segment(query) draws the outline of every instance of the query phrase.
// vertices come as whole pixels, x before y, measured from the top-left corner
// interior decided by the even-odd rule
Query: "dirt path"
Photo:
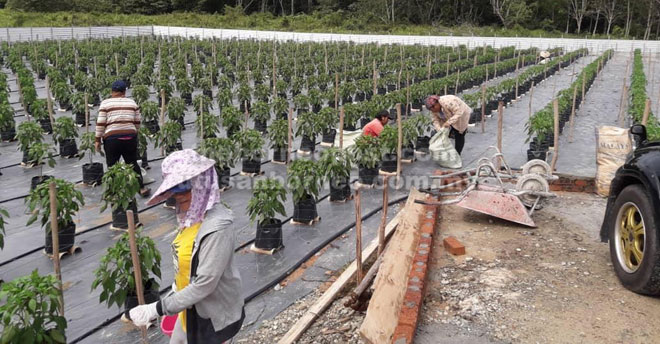
[[[618,126],[618,117],[623,79],[625,75],[628,53],[616,53],[596,79],[586,94],[585,99],[575,114],[574,125],[573,142],[569,142],[569,125],[565,126],[564,131],[560,138],[559,155],[557,163],[557,171],[581,176],[594,177],[596,173],[596,131],[599,126],[606,125]],[[629,70],[626,81],[630,80],[631,71]],[[578,92],[582,91],[578,87]]]
[[[519,100],[506,107],[504,111],[503,136],[503,152],[507,161],[511,167],[521,167],[527,160],[526,152],[528,148],[526,141],[528,135],[525,127],[528,119],[530,92],[520,97]],[[497,114],[493,113],[492,117],[486,120],[485,133],[481,133],[480,125],[469,128],[464,150],[462,154],[463,164],[466,167],[480,158],[489,146],[497,144]],[[571,65],[546,79],[535,87],[533,94],[532,111],[535,112],[541,109],[552,100],[555,94],[564,88],[568,87],[575,77],[571,75],[574,67]],[[587,56],[576,61],[575,72],[579,73],[586,65],[595,59],[595,56]]]
[[[598,232],[604,210],[605,200],[590,195],[578,194],[563,194],[533,216],[540,228],[529,229],[454,207],[443,208],[438,239],[452,234],[466,245],[467,255],[459,257],[450,256],[443,249],[441,240],[435,240],[434,255],[427,286],[427,294],[416,341],[420,343],[491,343],[498,342],[531,343],[537,342],[554,343],[649,343],[660,336],[660,329],[655,324],[660,316],[660,300],[634,294],[621,287],[611,267],[608,245],[598,241]]]

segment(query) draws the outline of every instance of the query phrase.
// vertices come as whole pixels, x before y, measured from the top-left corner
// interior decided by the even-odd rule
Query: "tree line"
[[[285,16],[305,14],[319,16],[341,13],[343,17],[356,19],[380,25],[398,24],[426,25],[447,27],[462,26],[498,26],[510,29],[543,30],[550,32],[582,35],[606,35],[642,39],[657,39],[660,35],[660,0],[406,0],[402,1],[388,0],[48,0],[0,0],[0,5],[12,10],[43,12],[65,11],[92,12],[132,13],[149,15],[176,12],[226,13],[251,14],[259,13],[277,16]]]

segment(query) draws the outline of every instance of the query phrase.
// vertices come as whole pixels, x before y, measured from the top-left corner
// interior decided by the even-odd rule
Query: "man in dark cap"
[[[144,197],[149,196],[151,190],[144,186],[140,168],[137,162],[138,158],[138,140],[137,136],[141,121],[141,117],[139,107],[134,100],[125,97],[126,87],[126,82],[119,80],[112,83],[111,97],[102,101],[100,105],[96,125],[96,141],[95,146],[97,151],[101,152],[101,141],[103,143],[108,169],[118,162],[121,156],[126,164],[130,164],[138,175],[141,188],[139,194]]]

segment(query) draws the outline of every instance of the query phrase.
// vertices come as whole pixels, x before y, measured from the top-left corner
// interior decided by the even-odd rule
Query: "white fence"
[[[638,48],[650,53],[660,53],[660,41],[551,38],[513,37],[436,36],[418,36],[350,34],[311,33],[246,30],[228,29],[213,29],[161,26],[113,26],[109,27],[79,27],[57,28],[42,27],[36,28],[0,28],[0,41],[8,41],[12,42],[36,40],[102,38],[131,36],[152,35],[168,37],[181,37],[206,39],[210,38],[231,39],[231,38],[287,41],[291,40],[300,42],[311,41],[350,41],[358,43],[400,44],[411,45],[416,44],[425,45],[462,45],[475,46],[490,45],[494,47],[515,46],[519,48],[537,47],[543,49],[558,47],[570,50],[586,47],[593,53],[599,53],[608,49],[625,52]]]

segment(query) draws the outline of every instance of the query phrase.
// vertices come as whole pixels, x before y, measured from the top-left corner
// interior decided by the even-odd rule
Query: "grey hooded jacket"
[[[233,260],[235,235],[232,228],[233,216],[230,210],[220,204],[207,212],[194,242],[192,256],[191,276],[189,285],[181,290],[171,293],[158,302],[157,307],[159,315],[174,315],[186,309],[194,309],[199,317],[211,320],[214,331],[219,331],[241,319],[243,310],[243,298],[241,294],[241,281],[239,271]]]

